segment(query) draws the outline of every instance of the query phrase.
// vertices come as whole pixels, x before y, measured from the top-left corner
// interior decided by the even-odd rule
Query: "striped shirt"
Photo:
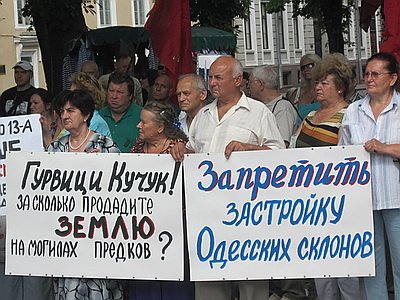
[[[375,121],[369,102],[370,98],[368,95],[361,100],[353,103],[348,108],[343,120],[342,127],[342,133],[339,143],[341,145],[362,145],[369,140],[374,138],[385,144],[400,144],[400,112],[399,107],[400,94],[395,91],[390,103],[381,113]],[[371,171],[373,206],[373,210],[391,209],[400,208],[400,167],[398,162],[395,162],[393,157],[386,155],[371,153]]]
[[[327,120],[318,124],[313,124],[312,120],[316,112],[317,111],[313,111],[308,114],[304,120],[301,125],[301,130],[297,138],[296,143],[296,148],[314,147],[329,146],[336,146],[338,143],[338,135],[339,131],[346,108],[343,108]]]

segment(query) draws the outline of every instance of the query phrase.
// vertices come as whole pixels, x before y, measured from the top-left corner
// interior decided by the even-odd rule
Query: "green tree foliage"
[[[214,27],[230,32],[234,32],[237,28],[233,26],[233,19],[237,16],[246,20],[249,15],[250,6],[253,0],[190,0],[191,20],[197,24],[204,26],[210,26]]]
[[[269,0],[267,6],[268,12],[271,13],[281,11],[285,9],[285,4],[292,2],[293,5],[294,17],[298,16],[298,15],[313,19],[318,23],[319,27],[326,31],[328,37],[329,49],[330,52],[337,52],[344,53],[344,46],[345,42],[343,34],[347,32],[351,19],[350,20],[351,13],[354,8],[353,0],[348,0],[346,6],[342,0]]]

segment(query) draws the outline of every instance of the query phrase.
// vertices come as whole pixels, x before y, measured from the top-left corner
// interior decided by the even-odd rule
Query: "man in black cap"
[[[32,86],[30,82],[33,76],[33,68],[31,64],[27,61],[19,61],[13,66],[14,72],[14,77],[16,84],[16,86],[8,89],[1,94],[0,99],[0,117],[20,115],[24,115],[30,112],[29,104],[31,95],[37,90]]]

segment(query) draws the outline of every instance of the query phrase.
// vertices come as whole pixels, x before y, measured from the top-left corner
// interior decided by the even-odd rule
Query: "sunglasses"
[[[305,71],[307,69],[312,69],[315,65],[315,63],[311,63],[303,65],[300,67],[301,71]]]

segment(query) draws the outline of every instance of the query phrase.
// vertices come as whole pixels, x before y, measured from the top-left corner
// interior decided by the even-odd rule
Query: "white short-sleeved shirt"
[[[187,121],[187,116],[186,112],[182,111],[181,110],[178,118],[181,126],[180,127],[181,131],[182,130],[187,136],[189,132]]]
[[[362,99],[349,105],[344,116],[342,123],[342,131],[338,145],[362,145],[369,140],[374,138],[383,143],[388,144],[400,144],[400,112],[399,108],[400,94],[395,91],[389,104],[375,120],[370,105],[370,98],[368,95]],[[376,210],[400,208],[400,164],[396,159],[388,155],[384,155],[375,153],[371,153],[371,179],[372,187],[373,209]]]
[[[269,109],[262,103],[247,97],[243,93],[237,104],[230,108],[220,120],[218,119],[217,100],[215,100],[201,109],[197,114],[192,122],[189,131],[189,141],[186,147],[190,150],[196,153],[221,153],[225,151],[225,147],[233,140],[245,143],[261,146],[267,146],[273,149],[285,148],[285,145],[277,127],[275,118]]]

